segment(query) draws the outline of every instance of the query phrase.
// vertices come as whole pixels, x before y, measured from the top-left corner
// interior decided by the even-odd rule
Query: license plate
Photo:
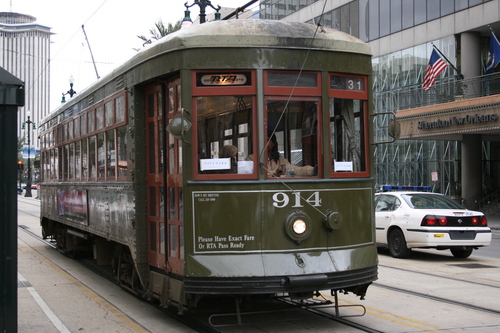
[[[444,238],[444,234],[434,234],[434,238]]]

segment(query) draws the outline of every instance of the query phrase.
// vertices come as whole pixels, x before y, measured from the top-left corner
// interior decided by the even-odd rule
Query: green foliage
[[[174,26],[171,22],[166,27],[164,23],[160,18],[155,24],[154,28],[149,29],[150,36],[149,38],[143,35],[138,35],[137,37],[143,41],[143,46],[152,42],[152,40],[158,40],[167,35],[180,29],[181,27],[181,20],[177,21]]]

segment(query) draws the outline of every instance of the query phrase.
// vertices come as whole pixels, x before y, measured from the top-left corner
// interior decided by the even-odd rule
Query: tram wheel
[[[399,229],[393,229],[389,235],[388,243],[389,251],[392,256],[396,258],[405,258],[410,256],[411,250],[407,247],[405,238],[402,231]]]
[[[454,257],[459,258],[467,258],[472,254],[473,250],[473,248],[463,247],[465,248],[451,248],[450,250]]]

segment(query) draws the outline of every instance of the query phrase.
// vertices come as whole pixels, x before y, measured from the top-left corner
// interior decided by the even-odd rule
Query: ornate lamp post
[[[22,123],[22,130],[27,129],[27,137],[28,150],[28,154],[27,161],[28,159],[27,170],[27,175],[26,190],[25,197],[32,197],[31,188],[31,167],[30,162],[31,158],[30,137],[31,130],[35,130],[37,128],[36,127],[35,123],[30,120],[30,113],[29,111],[26,113],[27,119],[26,121]],[[27,128],[26,127],[27,124]]]
[[[183,23],[183,26],[185,21],[186,22],[191,21],[189,15],[189,8],[195,5],[198,5],[200,9],[200,24],[202,24],[206,22],[206,7],[208,6],[216,10],[215,17],[216,20],[220,20],[221,15],[219,11],[222,8],[218,5],[217,8],[212,5],[210,0],[194,0],[194,4],[188,5],[187,1],[185,4],[186,9],[185,14],[186,14]]]
[[[73,90],[74,78],[72,75],[69,77],[70,89],[66,93],[62,93],[62,98],[61,103],[65,103],[66,102],[65,95],[70,95],[70,98],[74,96],[73,95],[77,94],[77,92]]]

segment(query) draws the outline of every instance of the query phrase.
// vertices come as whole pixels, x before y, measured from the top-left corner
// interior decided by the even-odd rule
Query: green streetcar
[[[149,46],[110,74],[76,95],[45,119],[39,130],[41,146],[41,223],[44,237],[56,239],[58,249],[77,255],[90,255],[101,265],[110,265],[121,286],[166,305],[176,304],[182,310],[192,308],[205,296],[285,295],[305,300],[321,290],[352,292],[363,298],[369,285],[377,279],[377,252],[374,234],[374,185],[372,153],[371,53],[368,45],[345,33],[308,24],[261,20],[232,20],[212,22],[180,30]]]

